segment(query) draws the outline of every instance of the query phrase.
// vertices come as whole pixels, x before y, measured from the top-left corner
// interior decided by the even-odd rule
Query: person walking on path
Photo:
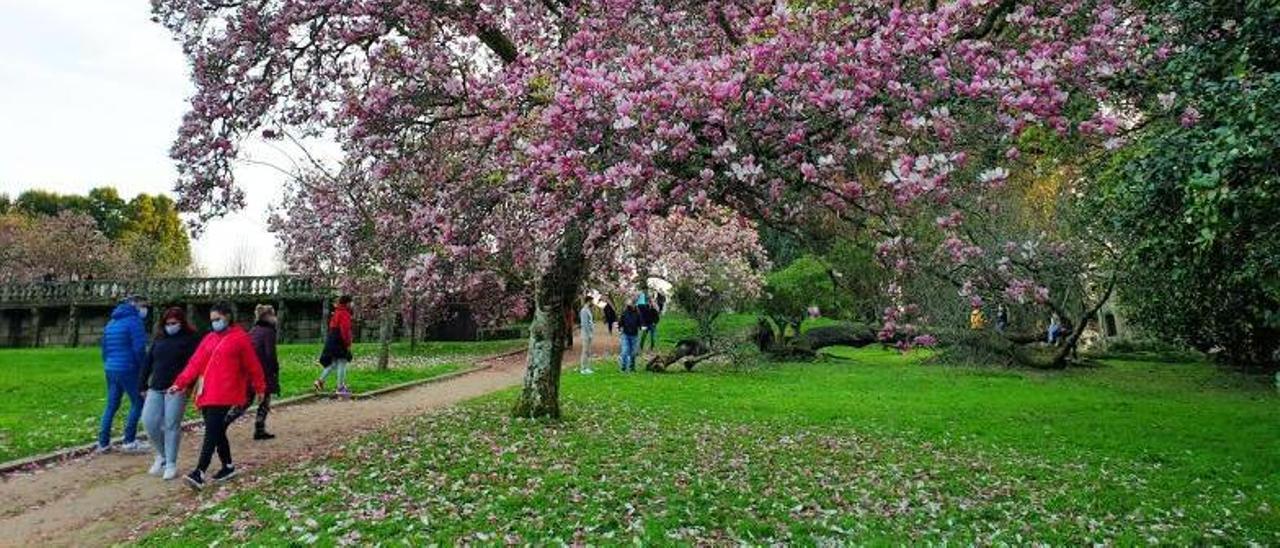
[[[661,292],[658,292],[656,298],[657,308],[659,312],[665,312],[665,305],[667,301],[667,298],[665,294]]]
[[[147,449],[147,444],[136,440],[137,427],[142,411],[143,402],[139,389],[140,370],[146,357],[147,339],[143,322],[149,309],[146,298],[139,296],[131,296],[117,305],[104,329],[101,344],[101,352],[107,385],[107,404],[101,419],[96,451],[100,453],[110,450],[110,439],[115,415],[119,409],[122,397],[128,396],[130,408],[125,420],[124,433],[122,449],[127,452],[135,452]]]
[[[184,479],[193,489],[200,490],[206,485],[205,473],[216,450],[223,467],[211,478],[216,482],[228,481],[237,475],[226,430],[229,424],[228,414],[232,408],[245,405],[249,388],[260,399],[265,396],[266,386],[262,368],[249,336],[240,326],[234,324],[230,304],[218,302],[210,310],[211,332],[205,336],[190,361],[169,389],[169,393],[178,394],[195,385],[196,403],[204,419],[205,433],[197,465]]]
[[[172,307],[165,310],[154,341],[144,363],[140,377],[140,388],[147,395],[142,410],[142,420],[157,455],[149,471],[151,475],[161,475],[165,481],[177,477],[177,462],[182,432],[181,425],[188,395],[184,393],[167,393],[175,379],[185,367],[197,348],[199,341],[194,329],[187,320],[185,310],[178,307]]]
[[[594,320],[591,308],[591,304],[589,300],[584,300],[584,303],[578,313],[581,332],[581,356],[579,372],[583,374],[589,374],[594,372],[590,367],[590,352],[594,331]]]
[[[658,324],[660,320],[660,313],[658,307],[652,305],[642,309],[643,316],[642,321],[644,325],[644,332],[640,341],[640,348],[643,350],[645,339],[649,339],[649,345],[651,350],[656,350]]]
[[[997,309],[996,320],[996,328],[999,333],[1003,333],[1006,329],[1008,325],[1008,311],[1004,304],[999,304]]]
[[[323,392],[325,388],[325,381],[331,371],[336,374],[337,389],[336,394],[341,397],[349,397],[350,393],[347,383],[347,368],[353,357],[351,350],[353,340],[352,325],[352,296],[344,295],[339,298],[329,324],[328,331],[319,362],[324,368],[319,378],[315,381],[314,385],[317,392]]]
[[[619,328],[621,335],[621,343],[620,354],[621,368],[623,372],[635,372],[635,358],[640,331],[643,321],[639,311],[634,304],[628,303],[622,314],[619,324]]]
[[[268,433],[265,424],[269,413],[272,396],[280,394],[279,375],[279,363],[277,353],[277,316],[272,305],[260,304],[255,309],[255,325],[248,333],[259,361],[262,366],[267,388],[265,394],[258,403],[255,420],[253,440],[267,440],[274,439],[275,435]],[[228,422],[233,422],[247,412],[248,407],[254,404],[253,393],[247,393],[248,400],[245,406],[232,409],[228,417]]]
[[[603,315],[609,335],[613,335],[613,328],[618,319],[616,310],[612,306],[611,302],[606,301],[603,310]]]

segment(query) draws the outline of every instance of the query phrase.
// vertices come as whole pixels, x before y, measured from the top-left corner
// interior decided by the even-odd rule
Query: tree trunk
[[[512,413],[515,417],[559,419],[560,415],[558,396],[561,368],[567,331],[573,327],[565,322],[566,309],[572,306],[573,298],[579,291],[584,276],[583,235],[579,227],[572,226],[567,229],[550,269],[538,281],[535,290],[535,308],[530,330],[526,372],[521,393]]]
[[[392,283],[391,293],[389,301],[381,312],[380,318],[379,341],[379,350],[377,366],[378,370],[387,370],[389,366],[391,345],[394,341],[396,317],[400,302],[403,285],[403,280],[397,276]]]
[[[1053,368],[1060,369],[1067,367],[1068,357],[1072,355],[1089,320],[1095,317],[1098,312],[1109,300],[1116,284],[1116,274],[1113,273],[1104,294],[1093,307],[1086,311],[1073,327],[1073,330],[1054,358],[1052,364]]]

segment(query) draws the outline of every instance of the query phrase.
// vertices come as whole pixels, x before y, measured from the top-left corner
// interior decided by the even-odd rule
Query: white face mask
[[[212,330],[216,332],[220,332],[224,331],[227,327],[227,320],[223,319],[218,319],[211,322],[211,326]]]
[[[165,325],[164,329],[167,335],[173,336],[177,334],[181,331],[181,325]]]
[[[145,320],[148,314],[149,307],[145,306],[139,306],[138,309],[140,319],[144,319]]]

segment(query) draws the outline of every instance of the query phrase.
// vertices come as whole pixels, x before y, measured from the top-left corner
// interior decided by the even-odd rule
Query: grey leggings
[[[184,393],[172,394],[158,390],[148,390],[142,410],[142,421],[157,454],[164,459],[166,466],[176,466],[182,432],[181,426],[187,398]]]
[[[348,361],[340,359],[334,359],[331,365],[324,368],[320,377],[321,382],[327,379],[331,371],[335,372],[337,387],[346,387],[346,376]]]

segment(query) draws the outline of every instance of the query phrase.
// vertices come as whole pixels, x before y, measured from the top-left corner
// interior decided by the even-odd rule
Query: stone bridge
[[[252,312],[255,305],[262,303],[274,305],[279,315],[281,341],[304,342],[321,340],[328,321],[331,291],[313,285],[309,280],[286,276],[261,277],[177,278],[137,280],[95,280],[66,282],[9,284],[0,285],[0,347],[34,347],[50,345],[97,345],[112,308],[123,298],[135,294],[144,295],[151,301],[152,311],[146,323],[150,333],[160,312],[174,305],[184,308],[190,321],[201,331],[208,329],[208,310],[213,303],[226,300],[233,305],[237,322],[248,327],[253,322]]]

